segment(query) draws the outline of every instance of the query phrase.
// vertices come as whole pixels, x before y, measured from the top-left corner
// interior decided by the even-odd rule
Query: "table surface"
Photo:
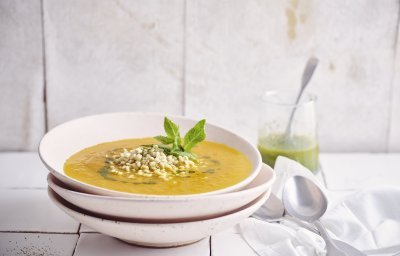
[[[236,227],[229,229],[190,245],[175,248],[159,249],[146,248],[130,245],[105,235],[95,232],[75,221],[53,205],[47,195],[46,170],[40,161],[36,153],[0,153],[0,255],[75,255],[84,256],[88,255],[107,256],[143,255],[172,256],[188,255],[195,256],[223,255],[238,256],[256,255],[241,237]],[[339,201],[344,197],[359,190],[379,186],[400,186],[400,154],[322,154],[320,159],[323,170],[320,174],[320,177],[328,189],[328,196],[331,201]]]

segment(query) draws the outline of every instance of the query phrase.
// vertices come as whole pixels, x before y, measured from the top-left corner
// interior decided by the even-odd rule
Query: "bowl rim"
[[[80,197],[84,197],[89,199],[102,200],[108,200],[128,202],[161,202],[159,201],[175,203],[176,202],[196,200],[208,200],[211,196],[214,198],[232,198],[245,192],[256,189],[260,187],[264,187],[270,188],[276,179],[276,175],[274,170],[269,166],[263,163],[262,168],[259,173],[265,171],[270,173],[270,177],[267,182],[258,185],[250,188],[245,188],[238,191],[234,191],[222,194],[218,194],[206,196],[192,197],[193,196],[181,197],[168,197],[164,198],[150,197],[141,197],[137,198],[129,197],[121,197],[101,195],[92,194],[83,192],[77,191],[72,188],[71,189],[64,187],[67,186],[68,188],[68,184],[65,184],[50,172],[47,176],[47,181],[48,185],[52,190],[56,192],[53,187],[54,186],[66,192]],[[57,182],[62,184],[57,184]]]
[[[132,112],[127,111],[123,112],[110,112],[92,115],[89,115],[73,119],[56,126],[47,132],[41,139],[38,146],[38,154],[41,161],[51,173],[59,179],[65,178],[77,186],[90,190],[99,192],[99,195],[106,195],[100,192],[106,193],[110,196],[115,197],[143,198],[150,197],[154,198],[159,197],[159,198],[178,197],[184,198],[185,197],[198,197],[216,194],[220,194],[235,190],[250,183],[258,174],[262,167],[262,160],[261,155],[257,148],[250,141],[238,134],[211,122],[207,122],[206,125],[212,126],[245,142],[252,150],[256,157],[256,166],[253,167],[249,176],[237,183],[227,187],[220,189],[202,193],[195,194],[173,195],[144,194],[124,192],[105,188],[88,184],[68,176],[63,172],[59,171],[47,164],[44,156],[43,155],[43,144],[50,133],[58,130],[62,126],[88,119],[109,116],[117,115],[150,116],[162,118],[166,116],[170,118],[185,119],[189,121],[198,122],[198,120],[193,118],[184,116],[157,112]]]
[[[239,208],[234,211],[224,215],[213,218],[183,222],[159,223],[137,222],[128,221],[122,220],[118,220],[118,218],[111,219],[101,215],[102,214],[98,214],[98,216],[92,214],[88,211],[74,205],[70,203],[60,196],[52,189],[48,186],[47,191],[50,198],[59,208],[65,208],[86,218],[87,217],[94,219],[103,221],[116,223],[127,225],[137,225],[152,226],[156,225],[159,226],[182,225],[189,225],[195,223],[208,222],[206,221],[225,219],[223,218],[239,215],[250,208],[254,207],[262,202],[266,197],[268,198],[272,192],[272,188],[268,189],[256,198],[247,204]],[[60,202],[59,197],[63,200]],[[68,206],[71,204],[72,208]],[[60,204],[63,207],[59,207]]]

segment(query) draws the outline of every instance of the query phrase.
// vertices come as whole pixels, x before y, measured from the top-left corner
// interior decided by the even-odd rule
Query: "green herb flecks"
[[[157,182],[153,180],[141,182],[131,182],[123,180],[119,180],[112,177],[110,175],[109,169],[105,166],[98,171],[98,172],[104,179],[114,181],[116,182],[127,183],[138,185],[152,185],[157,184]]]
[[[208,169],[202,172],[205,173],[211,174],[215,172],[215,169],[210,169],[212,168]]]
[[[202,141],[206,139],[205,127],[206,119],[201,120],[192,128],[187,132],[183,139],[180,136],[179,130],[179,126],[165,116],[164,121],[164,129],[167,136],[161,136],[163,135],[153,137],[164,145],[159,146],[162,148],[166,154],[170,154],[176,156],[185,156],[192,160],[196,160],[196,155],[190,152],[193,147]]]

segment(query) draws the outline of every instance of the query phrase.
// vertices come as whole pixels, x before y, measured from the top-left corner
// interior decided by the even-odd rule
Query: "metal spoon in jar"
[[[312,58],[309,58],[304,69],[302,77],[301,87],[296,98],[295,105],[291,112],[287,126],[286,125],[285,136],[286,140],[290,139],[293,118],[295,113],[297,104],[298,104],[303,93],[305,89],[309,83],[311,79],[318,64],[319,60],[314,57],[310,57]]]
[[[286,181],[283,191],[283,203],[286,211],[292,216],[301,220],[309,222],[315,225],[323,239],[325,240],[328,256],[355,255],[365,255],[365,254],[353,247],[343,242],[335,243],[319,220],[327,210],[327,198],[320,188],[310,180],[302,176],[293,176]],[[338,246],[340,243],[342,246]]]

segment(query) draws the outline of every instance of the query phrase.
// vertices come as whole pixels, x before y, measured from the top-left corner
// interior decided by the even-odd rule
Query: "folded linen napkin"
[[[351,195],[328,211],[321,220],[334,238],[344,241],[369,254],[380,255],[394,255],[394,251],[400,252],[400,188],[387,187],[361,191]],[[280,224],[264,222],[253,218],[248,218],[239,225],[243,237],[256,253],[263,256],[291,256],[326,255],[325,244],[321,237],[286,220]],[[283,185],[288,178],[294,175],[301,175],[313,180],[324,190],[323,185],[303,166],[296,162],[284,157],[279,157],[276,162],[275,167],[277,178],[272,190],[274,194],[281,198]]]
[[[303,228],[294,225],[292,226],[281,224],[264,222],[253,218],[249,218],[240,223],[240,227],[241,233],[243,237],[252,249],[260,256],[292,256],[325,255],[325,244],[321,237]]]
[[[376,188],[359,192],[348,197],[334,208],[328,211],[323,217],[322,221],[326,228],[337,238],[350,243],[357,248],[361,250],[374,250],[389,247],[398,247],[397,251],[400,252],[400,188],[387,187],[385,188]]]

